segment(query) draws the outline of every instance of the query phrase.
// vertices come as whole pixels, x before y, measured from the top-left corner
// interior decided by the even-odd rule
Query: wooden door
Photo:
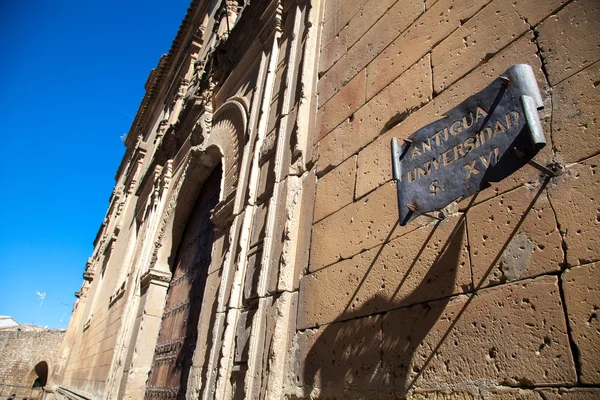
[[[168,293],[154,356],[153,363],[145,395],[145,399],[184,399],[198,333],[198,324],[208,270],[211,261],[214,227],[210,219],[210,213],[217,203],[219,198],[221,170],[220,165],[211,174],[205,183],[190,215],[178,248],[173,274]]]

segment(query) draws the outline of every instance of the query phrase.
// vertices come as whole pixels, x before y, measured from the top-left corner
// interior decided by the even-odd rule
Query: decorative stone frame
[[[230,223],[234,216],[234,208],[239,181],[244,148],[246,143],[248,114],[244,103],[236,99],[232,99],[223,105],[215,112],[210,133],[206,132],[202,144],[192,147],[182,163],[183,167],[180,171],[175,173],[175,183],[173,187],[161,219],[154,250],[149,267],[153,269],[166,272],[171,270],[182,235],[194,205],[206,180],[218,164],[222,163],[222,174],[219,202],[215,207],[211,216],[217,230],[222,230]]]

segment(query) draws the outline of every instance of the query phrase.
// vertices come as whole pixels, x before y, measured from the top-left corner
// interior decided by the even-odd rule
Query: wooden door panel
[[[192,364],[192,359],[197,339],[197,328],[209,266],[211,261],[214,227],[210,219],[210,213],[218,201],[220,186],[221,169],[219,165],[212,173],[205,183],[190,215],[181,240],[174,265],[173,275],[168,292],[155,352],[154,358],[145,396],[146,399],[184,399],[189,372]]]

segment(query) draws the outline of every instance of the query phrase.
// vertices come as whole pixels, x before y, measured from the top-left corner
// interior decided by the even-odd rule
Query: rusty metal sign
[[[530,161],[546,144],[538,113],[543,103],[532,68],[524,63],[513,66],[483,90],[473,95],[445,114],[443,118],[420,129],[401,142],[396,138],[392,138],[392,153],[393,175],[397,185],[400,225],[405,225],[417,216],[443,208],[454,200],[474,194],[510,175]]]

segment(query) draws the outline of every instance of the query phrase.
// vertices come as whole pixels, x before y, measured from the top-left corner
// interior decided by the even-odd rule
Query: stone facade
[[[114,398],[262,399],[297,398],[398,399],[600,398],[599,275],[600,133],[597,126],[600,47],[600,4],[590,0],[296,0],[218,1],[194,0],[171,48],[148,78],[145,96],[126,141],[127,150],[116,176],[116,186],[86,269],[81,291],[53,374],[55,397]],[[553,171],[551,177],[530,165],[475,195],[448,205],[441,221],[424,216],[400,227],[390,160],[390,138],[403,139],[486,86],[509,67],[520,62],[532,66],[546,106],[540,113],[548,144],[535,159]],[[190,303],[180,288],[187,275],[176,269],[193,250],[189,232],[196,201],[215,189],[220,194],[209,218],[214,227],[209,263],[188,282],[202,279],[200,308],[193,313],[195,345],[185,348],[184,339],[166,339],[166,331],[187,321],[164,323]],[[163,370],[180,381],[160,384]],[[206,185],[219,170],[220,184]],[[176,308],[170,299],[182,295]]]
[[[0,329],[0,395],[7,396],[13,393],[23,396],[31,396],[33,391],[29,390],[38,377],[40,384],[45,385],[48,379],[50,370],[54,367],[54,363],[57,357],[58,351],[65,334],[65,330],[56,330],[28,325],[22,325]]]

